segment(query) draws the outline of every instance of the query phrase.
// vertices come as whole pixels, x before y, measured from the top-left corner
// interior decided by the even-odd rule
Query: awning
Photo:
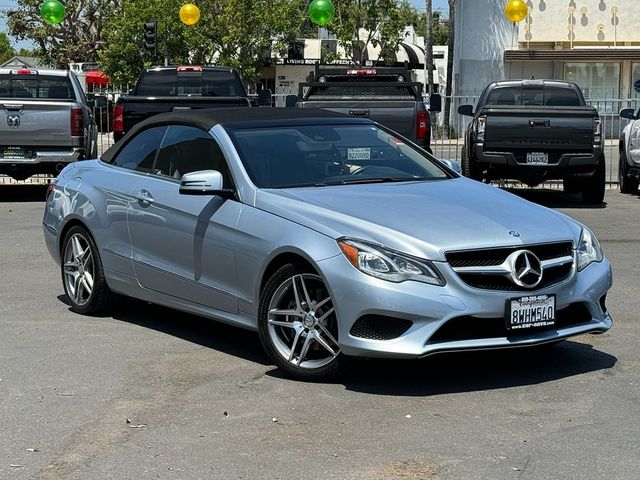
[[[90,71],[86,73],[86,81],[87,85],[93,85],[104,86],[106,87],[109,83],[109,77],[105,74],[101,72],[97,71]]]

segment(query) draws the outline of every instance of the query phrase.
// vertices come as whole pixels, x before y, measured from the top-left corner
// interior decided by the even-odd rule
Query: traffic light
[[[144,23],[144,46],[146,50],[154,53],[154,56],[157,52],[157,22],[154,18]]]

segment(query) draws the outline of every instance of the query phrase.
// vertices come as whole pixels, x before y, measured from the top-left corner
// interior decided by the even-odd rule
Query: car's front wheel
[[[624,146],[620,149],[619,160],[619,179],[620,189],[621,193],[628,194],[634,194],[638,191],[639,181],[636,179],[628,176],[629,171],[629,167],[626,160]]]
[[[69,301],[72,310],[82,314],[98,314],[104,312],[112,302],[113,296],[106,282],[101,261],[98,250],[93,239],[86,229],[80,226],[73,226],[67,233],[63,242],[62,251],[61,272],[64,289]]]
[[[600,205],[604,201],[606,178],[606,168],[604,156],[601,156],[594,173],[591,177],[584,181],[582,185],[582,201],[584,204],[595,205]]]
[[[275,272],[267,282],[261,294],[259,310],[259,335],[265,350],[280,369],[293,378],[310,381],[324,381],[336,377],[345,367],[346,357],[341,353],[338,341],[339,333],[334,303],[321,276],[288,263]]]

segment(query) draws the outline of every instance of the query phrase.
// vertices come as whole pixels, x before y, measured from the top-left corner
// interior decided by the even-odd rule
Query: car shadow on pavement
[[[208,348],[252,362],[264,365],[271,365],[270,360],[262,348],[257,333],[202,317],[132,299],[118,299],[117,304],[109,314],[104,317],[113,319],[157,331]],[[69,304],[65,294],[57,297],[62,303]]]
[[[0,185],[0,202],[45,202],[47,186],[46,184],[9,184],[5,185]]]
[[[595,349],[591,345],[570,341],[566,341],[553,346],[547,345],[515,349],[437,354],[420,360],[372,360],[356,362],[348,376],[343,382],[348,390],[379,395],[414,396],[424,396],[496,389],[538,384],[601,370],[613,369],[617,361],[616,357]]]
[[[580,194],[567,194],[558,189],[542,188],[536,188],[532,189],[524,188],[505,188],[504,190],[520,197],[526,200],[551,208],[564,208],[587,209],[604,209],[608,207],[606,201],[600,204],[583,204]]]

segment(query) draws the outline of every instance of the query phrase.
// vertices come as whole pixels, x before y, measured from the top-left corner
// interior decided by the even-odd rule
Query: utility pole
[[[426,0],[426,19],[425,42],[425,83],[426,81],[425,89],[427,94],[432,95],[434,87],[433,80],[433,23],[432,0]]]

